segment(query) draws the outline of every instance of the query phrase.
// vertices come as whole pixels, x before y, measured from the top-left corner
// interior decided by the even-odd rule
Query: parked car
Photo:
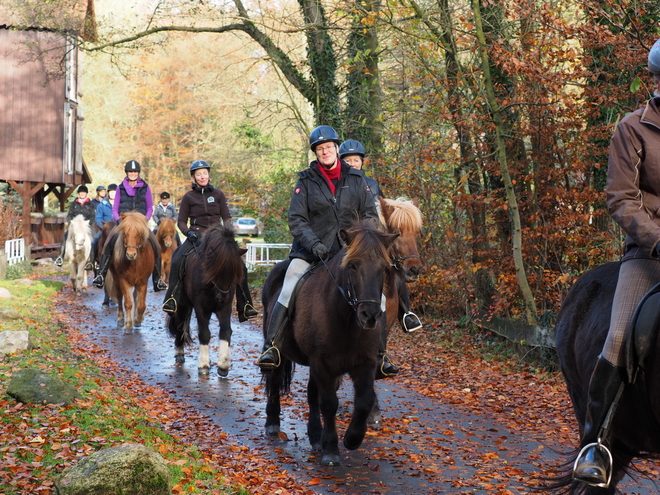
[[[249,235],[256,238],[260,234],[258,222],[253,218],[245,217],[235,219],[234,224],[236,235]]]

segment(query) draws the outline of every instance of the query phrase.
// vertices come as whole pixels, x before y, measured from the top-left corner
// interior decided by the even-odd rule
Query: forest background
[[[137,158],[153,191],[169,190],[177,201],[190,187],[188,168],[192,160],[203,159],[212,164],[212,180],[248,213],[259,217],[266,225],[266,242],[290,242],[285,220],[296,171],[305,168],[311,158],[306,137],[317,124],[333,125],[342,138],[360,139],[369,151],[368,174],[378,180],[387,197],[417,197],[426,223],[420,248],[427,272],[412,288],[416,310],[457,319],[487,320],[494,317],[516,320],[534,326],[551,327],[562,300],[575,278],[588,269],[619,257],[623,236],[607,214],[604,191],[609,139],[619,119],[648,100],[654,87],[645,67],[648,50],[660,34],[660,4],[655,0],[534,1],[530,0],[270,0],[95,0],[86,30],[83,84],[85,119],[84,157],[97,185],[121,180],[124,161]],[[79,0],[24,0],[19,6],[26,23],[48,16],[64,32]]]

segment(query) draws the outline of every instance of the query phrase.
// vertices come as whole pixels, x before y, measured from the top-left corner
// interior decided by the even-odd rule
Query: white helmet
[[[660,74],[660,38],[654,44],[649,52],[648,57],[648,70],[653,74]]]

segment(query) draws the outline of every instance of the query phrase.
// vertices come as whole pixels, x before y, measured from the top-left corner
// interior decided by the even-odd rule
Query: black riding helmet
[[[197,160],[192,163],[190,167],[190,175],[193,176],[193,175],[196,170],[203,169],[208,169],[210,173],[210,165],[205,161],[201,160]]]
[[[135,171],[139,173],[141,170],[140,163],[135,160],[131,160],[125,163],[125,172],[133,172]]]
[[[170,197],[170,193],[166,191],[160,194],[160,198],[163,199],[169,199]]]
[[[310,134],[309,139],[310,144],[310,148],[313,152],[317,146],[325,142],[333,142],[339,145],[341,141],[336,131],[330,126],[324,125],[320,125],[313,130]]]
[[[366,154],[364,147],[361,142],[356,140],[350,139],[341,143],[339,150],[339,158],[349,155],[358,155],[364,158]]]

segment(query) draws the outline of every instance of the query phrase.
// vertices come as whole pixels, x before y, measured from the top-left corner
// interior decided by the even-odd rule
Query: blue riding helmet
[[[648,69],[652,74],[656,75],[660,74],[660,38],[654,44],[649,52],[648,57]]]
[[[191,176],[193,175],[196,170],[203,169],[208,169],[210,172],[210,165],[205,161],[201,160],[197,160],[192,163],[190,167],[190,172]]]
[[[315,150],[316,146],[325,142],[333,142],[339,145],[340,143],[340,139],[336,131],[330,126],[325,125],[321,125],[312,130],[309,137],[310,148],[313,152]]]
[[[349,155],[358,155],[364,158],[366,154],[364,147],[361,142],[356,140],[350,139],[345,141],[340,145],[339,150],[339,158]]]

